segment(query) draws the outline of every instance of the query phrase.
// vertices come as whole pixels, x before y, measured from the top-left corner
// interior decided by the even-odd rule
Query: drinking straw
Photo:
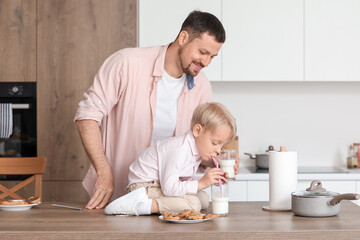
[[[219,180],[219,184],[221,193],[221,197],[223,197],[222,185],[221,180],[220,178]],[[217,169],[218,167],[219,169],[218,163],[215,158],[215,157],[212,156],[212,158]]]

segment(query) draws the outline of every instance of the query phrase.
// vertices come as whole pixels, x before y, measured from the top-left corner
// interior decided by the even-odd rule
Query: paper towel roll
[[[273,210],[291,210],[291,193],[296,191],[297,179],[297,152],[292,151],[286,152],[282,152],[270,151],[269,154],[269,208]]]

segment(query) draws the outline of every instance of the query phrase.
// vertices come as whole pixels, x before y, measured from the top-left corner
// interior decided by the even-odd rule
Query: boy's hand
[[[209,187],[215,184],[218,184],[219,180],[220,180],[225,183],[229,182],[228,181],[227,178],[227,174],[222,170],[219,168],[213,168],[208,171],[205,174],[198,182],[198,191]]]
[[[235,162],[234,169],[234,173],[235,175],[233,179],[236,180],[236,176],[238,173],[239,158],[237,153],[236,152]]]

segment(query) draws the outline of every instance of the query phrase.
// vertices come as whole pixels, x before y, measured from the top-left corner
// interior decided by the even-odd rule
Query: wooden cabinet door
[[[310,81],[360,81],[360,5],[360,1],[356,0],[305,0],[305,80]]]
[[[38,26],[37,30],[38,52],[38,122],[38,154],[47,157],[48,161],[44,177],[45,180],[82,180],[90,163],[85,153],[77,131],[76,125],[73,121],[79,101],[83,99],[84,92],[91,86],[96,73],[106,58],[115,52],[123,48],[136,46],[136,0],[121,1],[117,0],[98,0],[86,1],[68,0],[58,1],[38,0]]]
[[[139,0],[138,11],[138,46],[143,47],[159,45],[165,45],[175,40],[181,28],[183,22],[191,11],[198,10],[209,12],[215,15],[221,20],[221,0],[185,0],[179,1],[157,0]],[[221,50],[219,55],[213,59],[209,66],[203,69],[209,80],[221,80]]]
[[[224,81],[303,81],[303,0],[223,0],[223,11],[222,16],[224,26],[227,32],[227,39],[223,47],[222,74]]]
[[[19,81],[36,82],[36,0],[4,0],[0,2],[0,82],[15,82]]]

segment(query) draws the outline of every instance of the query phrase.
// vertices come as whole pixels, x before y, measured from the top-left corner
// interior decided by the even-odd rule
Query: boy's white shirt
[[[201,179],[195,175],[202,159],[198,152],[191,129],[186,134],[162,140],[159,141],[151,146],[131,164],[129,174],[129,182],[128,187],[132,184],[136,183],[157,181],[156,182],[160,183],[162,191],[166,196],[181,196],[189,194],[196,195],[198,187],[198,179]]]

